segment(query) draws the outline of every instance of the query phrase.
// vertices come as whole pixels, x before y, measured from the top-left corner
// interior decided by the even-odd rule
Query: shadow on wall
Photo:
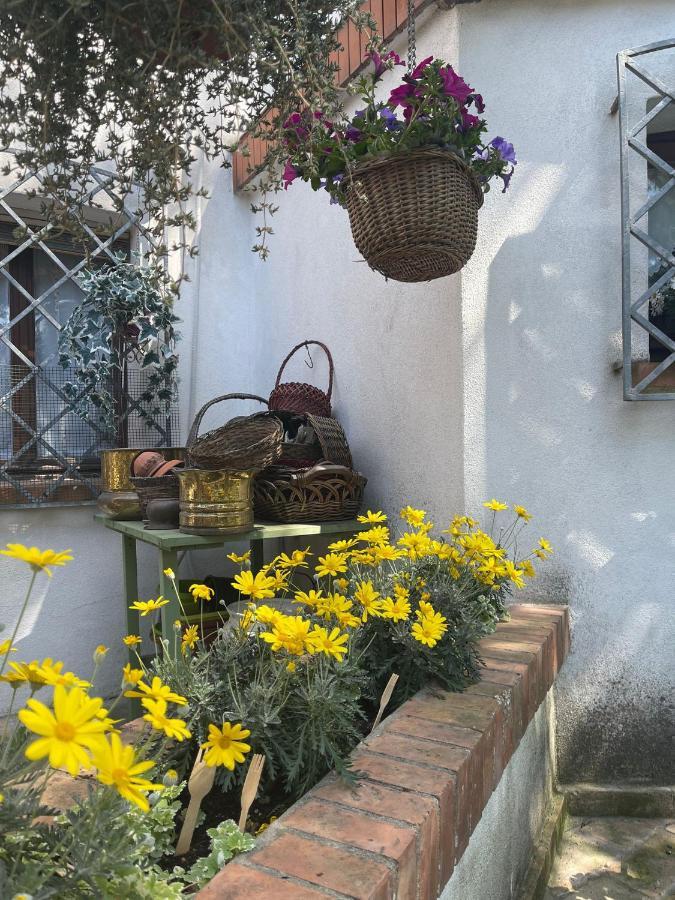
[[[493,490],[526,505],[556,549],[556,557],[542,567],[535,593],[546,602],[571,603],[574,648],[557,684],[559,773],[561,781],[673,781],[673,611],[675,572],[673,561],[672,476],[675,454],[672,442],[672,408],[665,404],[623,402],[620,378],[610,369],[608,348],[611,334],[621,323],[619,221],[565,216],[574,203],[579,204],[579,184],[566,181],[532,232],[505,239],[490,267],[484,330],[485,399],[484,420],[485,483]]]

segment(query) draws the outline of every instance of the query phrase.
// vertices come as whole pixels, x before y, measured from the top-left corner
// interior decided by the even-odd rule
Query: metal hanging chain
[[[408,52],[407,56],[408,72],[411,73],[416,66],[416,46],[415,23],[415,17],[414,0],[408,0],[408,24],[407,28],[408,44]]]

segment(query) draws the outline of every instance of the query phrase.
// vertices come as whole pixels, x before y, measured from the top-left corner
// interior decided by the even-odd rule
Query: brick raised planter
[[[511,607],[511,621],[500,624],[495,634],[480,642],[484,665],[481,681],[462,693],[422,691],[395,711],[352,754],[355,769],[363,774],[356,786],[350,787],[331,774],[316,786],[265,832],[255,850],[232,861],[197,895],[204,900],[318,900],[323,897],[366,900],[431,900],[439,895],[461,857],[489,799],[532,718],[551,687],[569,649],[569,618],[566,606],[518,605]]]

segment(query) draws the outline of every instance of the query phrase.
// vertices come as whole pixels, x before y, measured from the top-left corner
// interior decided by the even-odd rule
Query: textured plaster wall
[[[484,0],[447,11],[431,8],[418,23],[418,60],[431,53],[447,57],[485,95],[490,131],[514,141],[520,161],[508,195],[493,190],[481,211],[479,243],[472,261],[459,276],[419,285],[388,283],[368,269],[352,245],[345,212],[298,183],[280,197],[268,263],[260,263],[248,250],[255,238],[246,196],[229,196],[229,187],[217,188],[203,215],[196,360],[191,403],[222,389],[270,390],[280,359],[295,341],[315,336],[331,344],[336,361],[335,411],[347,428],[358,466],[369,476],[368,501],[391,511],[407,500],[428,507],[441,522],[457,509],[476,510],[487,495],[523,503],[536,515],[533,536],[548,535],[558,552],[526,599],[571,603],[575,649],[557,683],[560,773],[563,780],[672,780],[671,752],[675,527],[673,523],[673,403],[623,403],[619,376],[611,370],[620,323],[620,222],[617,118],[608,114],[616,91],[615,52],[673,34],[675,10],[671,2]],[[312,378],[299,358],[288,377]]]
[[[530,724],[517,749],[508,764],[471,837],[467,848],[440,896],[442,900],[510,900],[517,895],[527,871],[553,791],[554,775],[554,715],[553,693],[549,692]]]

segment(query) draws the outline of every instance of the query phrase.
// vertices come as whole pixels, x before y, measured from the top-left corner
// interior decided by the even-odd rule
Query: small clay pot
[[[154,499],[148,501],[146,510],[147,518],[145,526],[145,530],[169,530],[178,528],[180,504],[178,499]]]

